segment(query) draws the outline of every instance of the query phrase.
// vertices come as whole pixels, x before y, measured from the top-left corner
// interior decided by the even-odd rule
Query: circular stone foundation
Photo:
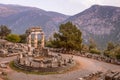
[[[30,71],[35,72],[59,72],[57,73],[62,72],[66,71],[75,66],[75,63],[66,65],[59,67],[36,67],[23,65],[18,63],[18,61],[14,61],[14,66],[22,70],[28,71],[32,72]]]
[[[68,70],[75,66],[76,64],[75,60],[74,62],[72,55],[71,57],[67,57],[66,59],[66,57],[61,55],[62,54],[56,54],[58,55],[54,54],[56,55],[44,56],[33,57],[29,56],[25,56],[21,58],[19,56],[18,58],[14,60],[14,66],[20,69],[25,71],[36,72],[56,72],[60,73],[58,72],[63,72]]]

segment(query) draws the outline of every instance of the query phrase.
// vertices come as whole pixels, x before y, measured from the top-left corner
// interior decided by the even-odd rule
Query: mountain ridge
[[[77,25],[77,26],[83,33],[84,42],[87,43],[89,42],[89,38],[93,38],[98,45],[99,43],[102,47],[106,46],[104,45],[110,41],[113,42],[120,42],[120,31],[119,33],[120,27],[120,7],[104,6],[96,5],[95,5],[91,6],[91,7],[87,9],[82,12],[68,18],[65,22],[70,21],[74,24]],[[118,36],[117,38],[115,37]]]
[[[58,29],[58,24],[59,24],[67,18],[70,16],[66,15],[56,12],[50,11],[46,11],[38,8],[32,7],[23,6],[15,5],[6,5],[2,4],[2,6],[0,3],[0,24],[3,25],[7,25],[11,30],[12,28],[13,33],[22,34],[26,31],[25,30],[29,28],[30,27],[35,26],[39,26],[44,30],[47,37],[52,35],[54,31],[57,31]]]
[[[56,12],[50,11],[46,11],[38,8],[32,7],[23,6],[13,5],[8,5],[0,4],[0,24],[3,25],[7,25],[11,30],[12,28],[13,33],[21,34],[25,32],[25,30],[29,28],[29,27],[36,26],[40,26],[43,30],[44,31],[47,38],[49,38],[53,33],[58,31],[59,27],[59,24],[64,23],[69,21],[73,23],[75,25],[82,31],[83,35],[83,42],[87,44],[89,43],[89,39],[92,38],[94,39],[97,44],[103,47],[107,46],[106,45],[109,41],[114,42],[120,42],[120,7],[107,6],[95,5],[94,5],[87,9],[82,12],[78,13],[77,14],[72,16],[66,15]]]

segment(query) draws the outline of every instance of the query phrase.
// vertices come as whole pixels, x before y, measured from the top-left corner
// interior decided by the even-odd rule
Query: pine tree
[[[73,50],[77,50],[81,51],[82,47],[81,45],[82,43],[82,39],[81,35],[82,37],[82,32],[74,25],[70,22],[66,22],[68,23],[62,24],[60,26],[59,33],[55,33],[54,35],[54,39],[53,44],[57,46],[55,47],[64,48],[68,51]]]
[[[6,37],[7,35],[11,33],[11,31],[7,26],[3,25],[1,25],[0,28],[0,36],[2,39]]]

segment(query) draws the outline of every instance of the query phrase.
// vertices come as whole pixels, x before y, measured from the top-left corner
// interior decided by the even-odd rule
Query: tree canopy
[[[59,33],[55,33],[54,35],[54,39],[53,44],[57,45],[56,46],[56,47],[63,48],[64,48],[69,51],[70,50],[80,50],[81,51],[82,38],[81,35],[82,37],[82,32],[74,25],[70,22],[66,22],[68,23],[62,24],[60,25],[59,29]]]
[[[89,41],[89,50],[94,49],[98,48],[97,47],[96,43],[93,38],[90,38]]]
[[[101,52],[100,51],[97,47],[97,45],[93,38],[90,38],[89,41],[89,52],[95,54],[100,54]]]
[[[109,42],[105,51],[104,52],[105,55],[109,57],[120,59],[120,44],[114,44],[116,43]]]
[[[7,35],[11,33],[11,31],[7,26],[3,25],[1,25],[0,28],[0,36],[1,38],[5,38]]]
[[[26,43],[27,34],[26,36],[26,34],[22,34],[21,36],[20,34],[21,41],[20,39],[20,43]]]

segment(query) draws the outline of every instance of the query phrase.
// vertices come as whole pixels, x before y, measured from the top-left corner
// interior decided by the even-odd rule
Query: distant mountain
[[[82,31],[83,35],[83,39],[84,43],[88,43],[88,40],[91,38],[93,38],[97,44],[101,46],[101,47],[105,47],[106,43],[110,42],[108,41],[115,42],[120,42],[120,7],[105,6],[95,5],[92,6],[84,11],[73,16],[70,16],[54,12],[46,11],[38,8],[21,6],[15,5],[8,5],[0,4],[0,25],[4,24],[6,25],[12,29],[13,33],[17,33],[20,34],[24,33],[27,28],[34,26],[41,26],[45,33],[47,38],[53,34],[54,32],[58,31],[59,25],[61,23],[67,22],[70,21],[74,24],[78,26],[78,28]]]
[[[76,25],[77,25],[79,29],[83,32],[83,38],[85,43],[88,43],[88,40],[91,38],[93,38],[97,44],[103,46],[101,47],[105,47],[106,43],[110,42],[108,41],[115,42],[120,42],[120,7],[104,6],[97,5],[93,5],[93,6],[80,13],[75,15],[68,18],[65,22],[70,21]]]
[[[30,7],[21,6],[15,5],[8,5],[0,4],[0,25],[4,25],[2,24],[6,25],[12,29],[13,33],[21,34],[24,33],[27,28],[28,30],[28,27],[37,26],[41,26],[41,27],[44,31],[47,37],[51,35],[52,35],[52,33],[58,30],[58,24],[62,22],[68,18],[69,16],[55,12],[46,11],[38,8]]]

